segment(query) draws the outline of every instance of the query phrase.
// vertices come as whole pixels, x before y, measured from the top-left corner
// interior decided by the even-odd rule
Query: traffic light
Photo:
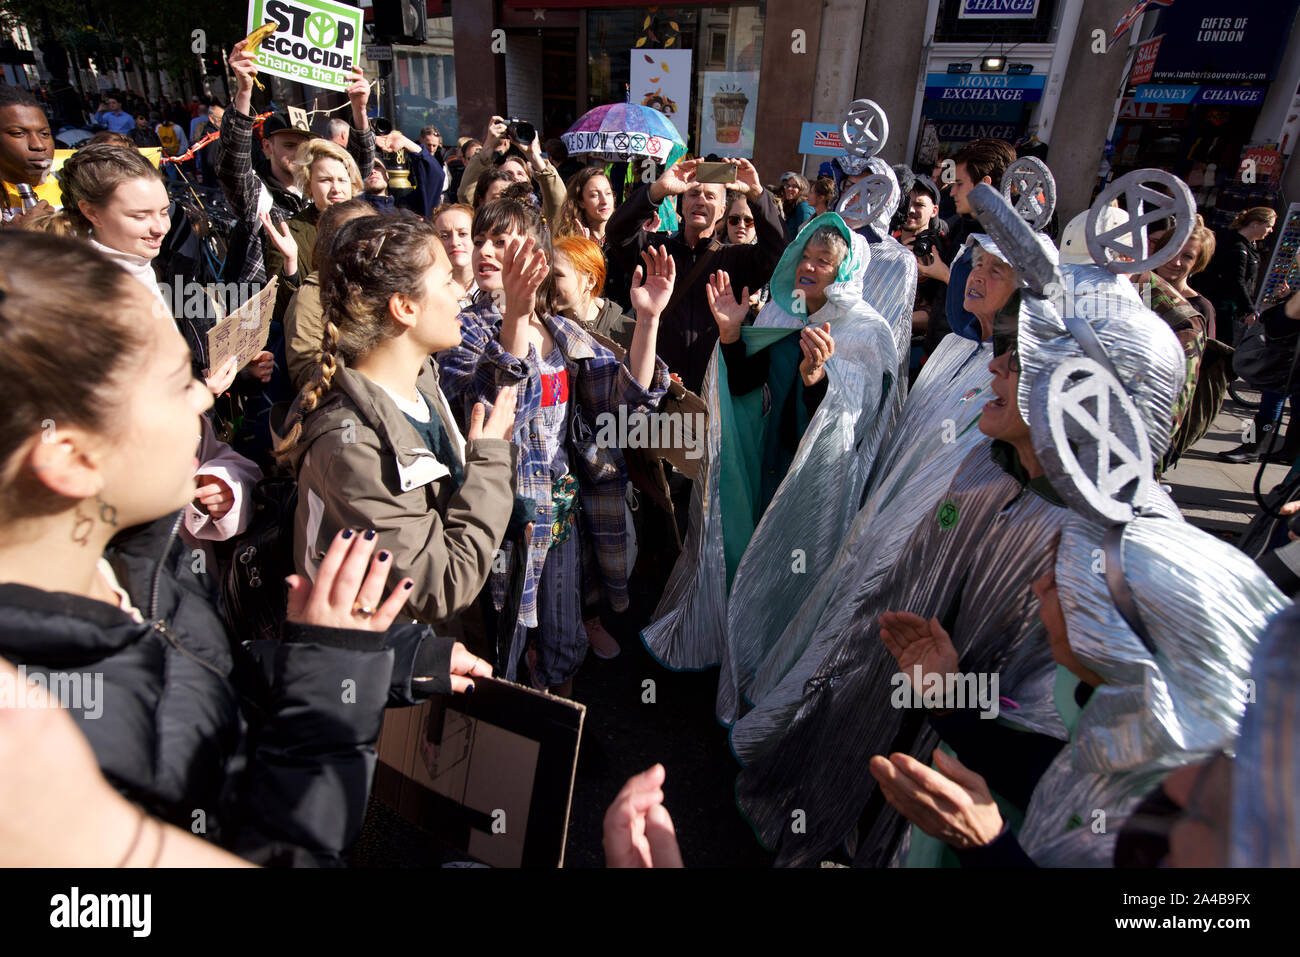
[[[426,0],[373,0],[373,29],[376,40],[418,45],[425,41],[427,30],[427,15]]]

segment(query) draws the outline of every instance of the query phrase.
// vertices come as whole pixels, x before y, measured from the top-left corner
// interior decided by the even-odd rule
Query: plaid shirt
[[[254,166],[252,152],[253,116],[239,112],[233,105],[225,110],[220,133],[216,173],[229,202],[247,231],[246,255],[238,281],[263,284],[267,282],[263,233],[258,210],[263,188],[269,193],[273,207],[287,220],[307,206],[311,201],[284,187],[271,173],[269,161],[263,158]],[[374,129],[368,128],[363,134],[353,127],[350,132],[348,149],[361,170],[369,171],[375,160]]]
[[[606,597],[616,612],[628,608],[626,548],[628,531],[623,501],[627,480],[621,448],[599,446],[596,441],[601,415],[617,415],[619,407],[627,405],[627,414],[656,409],[668,388],[667,367],[656,358],[655,379],[650,389],[642,388],[627,367],[571,320],[547,314],[545,322],[565,360],[570,386],[566,448],[569,464],[579,483],[583,530],[595,552]],[[439,355],[441,385],[452,404],[461,403],[466,422],[474,402],[483,402],[489,411],[500,388],[518,385],[514,441],[520,450],[516,474],[518,495],[536,501],[538,512],[530,545],[518,620],[530,628],[537,625],[537,586],[550,544],[552,484],[541,426],[542,386],[535,347],[522,360],[506,352],[499,343],[501,318],[488,295],[482,295],[461,314],[462,344]],[[507,576],[500,568],[508,568],[515,541],[506,541],[502,547],[506,561],[494,563],[490,584],[495,607],[502,608]]]

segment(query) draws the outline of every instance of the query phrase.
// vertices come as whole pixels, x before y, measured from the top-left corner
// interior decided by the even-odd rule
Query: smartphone
[[[729,163],[717,162],[701,162],[694,168],[695,180],[700,183],[720,184],[735,183],[737,167]]]

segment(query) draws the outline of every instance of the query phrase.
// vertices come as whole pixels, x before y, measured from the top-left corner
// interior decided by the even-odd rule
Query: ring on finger
[[[352,605],[352,613],[366,619],[372,618],[375,613],[375,609],[362,603],[359,599]]]

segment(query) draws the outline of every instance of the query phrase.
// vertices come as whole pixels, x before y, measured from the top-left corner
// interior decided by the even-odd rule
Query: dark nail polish
[[[342,533],[342,538],[345,540],[351,539],[353,537],[354,533],[352,529],[345,529]]]
[[[475,691],[475,687],[472,683],[466,688],[466,693],[472,693]]]
[[[391,556],[389,552],[381,550],[377,557],[379,561],[384,562],[389,560]]]
[[[365,532],[363,537],[367,541],[372,541],[376,536],[376,532],[372,529],[370,529]]]
[[[413,581],[408,581],[403,585],[403,589],[408,591],[413,588]]]

